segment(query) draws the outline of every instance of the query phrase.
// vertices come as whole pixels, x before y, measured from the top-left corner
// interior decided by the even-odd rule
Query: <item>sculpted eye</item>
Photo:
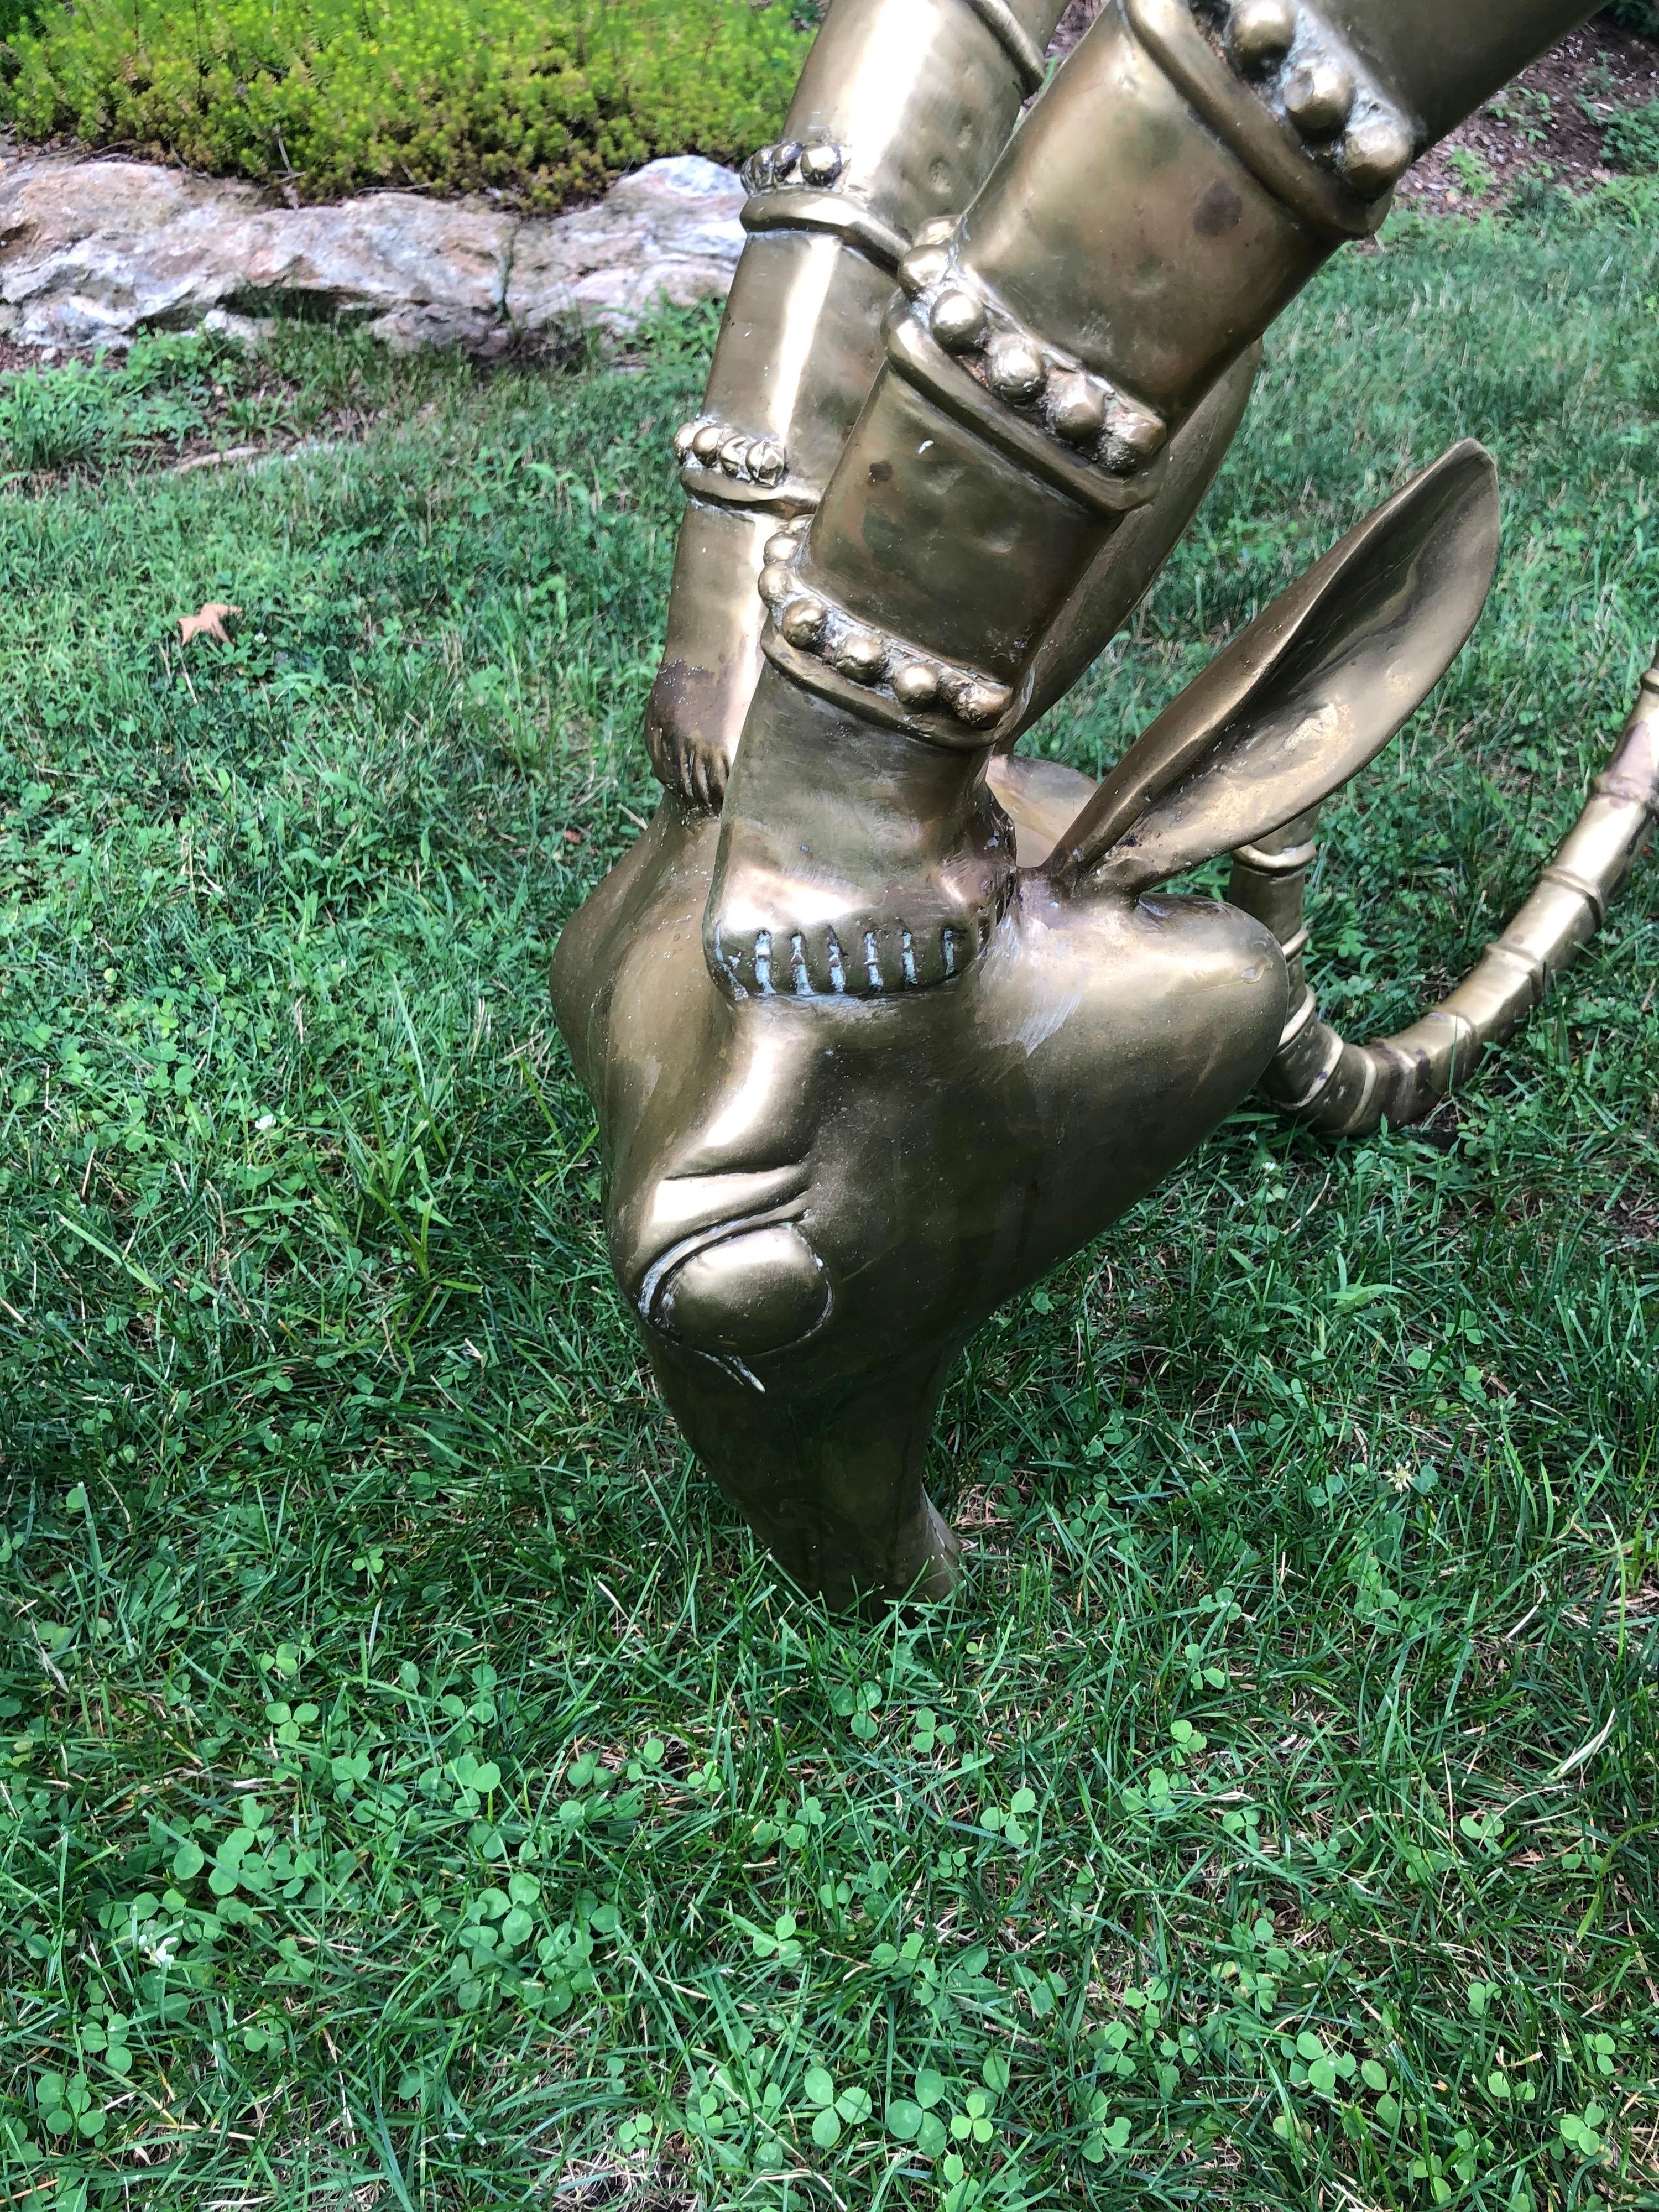
[[[702,1248],[672,1269],[653,1300],[650,1317],[655,1326],[697,1350],[746,1357],[780,1351],[805,1337],[824,1320],[830,1301],[829,1284],[821,1262],[799,1229],[787,1222],[750,1230]]]

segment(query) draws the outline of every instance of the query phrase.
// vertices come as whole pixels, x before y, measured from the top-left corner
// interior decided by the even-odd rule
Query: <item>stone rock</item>
[[[744,240],[739,217],[747,194],[736,173],[700,156],[659,160],[618,182],[599,205],[563,217],[522,224],[515,238],[505,305],[512,326],[532,338],[586,325],[623,334],[662,300],[681,307],[726,294]]]
[[[589,325],[624,334],[661,300],[681,305],[726,294],[742,246],[743,186],[733,173],[696,156],[659,161],[619,182],[599,205],[557,218],[522,218],[476,201],[447,203],[398,191],[370,193],[331,207],[270,207],[253,187],[133,161],[26,154],[0,166],[0,332],[17,343],[81,349],[125,343],[140,329],[191,327],[210,316],[242,333],[284,299],[304,298],[356,318],[395,349],[452,344],[488,356],[521,339],[544,340]]]

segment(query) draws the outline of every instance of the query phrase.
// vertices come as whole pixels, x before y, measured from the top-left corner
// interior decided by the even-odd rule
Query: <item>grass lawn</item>
[[[173,343],[74,446],[40,430],[84,392],[0,404],[17,477],[0,498],[0,2203],[52,2208],[638,2206],[898,2209],[1659,2205],[1656,1765],[1659,874],[1644,870],[1554,1007],[1432,1128],[1337,1151],[1248,1109],[1121,1228],[982,1333],[941,1417],[934,1488],[975,1545],[957,1601],[877,1626],[833,1620],[789,1590],[693,1467],[651,1389],[604,1261],[591,1120],[549,1021],[544,967],[560,922],[633,836],[653,794],[636,738],[661,623],[677,503],[665,438],[699,392],[711,326],[690,319],[610,368],[390,366],[327,331],[295,330],[258,375]],[[1395,225],[1382,254],[1345,257],[1288,320],[1229,471],[1145,615],[1040,741],[1093,768],[1240,622],[1414,465],[1472,430],[1500,457],[1510,523],[1492,611],[1438,696],[1334,817],[1313,921],[1339,1020],[1397,1024],[1496,927],[1577,807],[1659,631],[1659,224],[1634,194],[1504,230]],[[249,428],[304,441],[252,466],[161,468]],[[230,644],[179,644],[178,618],[215,599],[244,609]]]

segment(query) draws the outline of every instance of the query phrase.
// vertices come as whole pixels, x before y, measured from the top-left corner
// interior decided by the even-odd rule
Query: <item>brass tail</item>
[[[1319,809],[1314,808],[1267,838],[1235,852],[1228,899],[1273,928],[1290,961],[1292,1011],[1261,1088],[1285,1112],[1334,1136],[1355,1137],[1421,1121],[1448,1095],[1468,1082],[1488,1048],[1505,1042],[1602,924],[1612,896],[1639,854],[1659,805],[1659,663],[1643,678],[1632,716],[1582,814],[1522,908],[1469,974],[1438,1006],[1399,1034],[1363,1046],[1347,1042],[1320,1015],[1316,994],[1305,976],[1304,893]]]

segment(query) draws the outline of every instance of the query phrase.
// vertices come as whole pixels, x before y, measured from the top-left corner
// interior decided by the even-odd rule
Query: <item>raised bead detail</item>
[[[935,340],[949,352],[963,352],[977,345],[986,330],[987,313],[981,302],[968,291],[952,287],[940,293],[933,302],[929,324]]]
[[[750,192],[763,192],[784,183],[795,182],[814,189],[832,189],[844,179],[850,158],[845,147],[827,141],[805,144],[794,141],[760,148],[746,160],[741,172],[742,179]]]
[[[987,379],[992,389],[1000,397],[1014,404],[1028,404],[1041,394],[1048,378],[1048,366],[1036,349],[1023,338],[1008,335],[993,341],[987,354]]]
[[[954,234],[956,226],[955,218],[943,216],[928,219],[917,228],[913,242],[916,247],[930,246],[947,243]]]
[[[1012,699],[1010,689],[976,671],[939,667],[902,641],[884,635],[812,594],[797,592],[795,568],[805,540],[791,532],[778,532],[767,544],[769,559],[757,580],[761,598],[772,610],[778,633],[793,647],[823,660],[861,688],[886,685],[902,710],[921,715],[941,709],[975,728],[995,722],[1006,714]]]
[[[1044,430],[1112,475],[1131,476],[1157,454],[1166,441],[1167,427],[1158,415],[1073,360],[1056,359],[1000,307],[989,304],[956,276],[955,258],[945,249],[933,246],[913,251],[901,273],[915,301],[915,316],[942,349],[963,357],[966,371],[992,396],[1015,409],[1036,410]]]
[[[957,717],[971,726],[983,727],[998,721],[1006,712],[1012,696],[1006,686],[977,678],[957,677],[945,679],[945,692]]]
[[[1119,396],[1106,410],[1104,430],[1108,466],[1123,470],[1143,465],[1160,451],[1167,438],[1167,428],[1162,418],[1151,410]]]
[[[1354,125],[1347,133],[1339,151],[1338,165],[1345,181],[1364,197],[1373,197],[1392,187],[1410,162],[1414,149],[1403,122],[1385,113],[1374,115]]]
[[[784,607],[779,617],[779,626],[787,641],[799,648],[811,651],[823,639],[829,620],[829,610],[822,601],[811,597],[803,597],[793,600]]]
[[[672,440],[676,456],[683,468],[719,469],[731,478],[756,481],[769,488],[781,483],[787,472],[788,455],[782,444],[770,436],[754,437],[719,421],[704,419],[681,426]]]
[[[890,679],[893,693],[902,706],[913,712],[926,712],[936,704],[939,696],[939,672],[925,662],[905,661],[894,670]]]
[[[1293,0],[1237,0],[1228,27],[1228,46],[1239,67],[1251,73],[1261,73],[1280,62],[1290,50],[1295,38],[1297,15]]]
[[[833,144],[818,144],[805,147],[799,158],[799,170],[804,183],[819,188],[827,188],[835,185],[840,177],[844,166],[844,158],[840,149]]]
[[[1049,422],[1055,433],[1067,442],[1082,447],[1092,447],[1101,436],[1105,422],[1107,394],[1101,385],[1084,373],[1070,372],[1051,378],[1047,394]]]
[[[1286,112],[1297,126],[1310,137],[1327,137],[1344,126],[1352,110],[1357,91],[1353,74],[1345,63],[1333,58],[1316,56],[1295,66],[1284,81],[1283,97]]]
[[[939,244],[915,247],[899,264],[897,273],[900,284],[908,296],[915,298],[940,282],[950,268],[949,254]]]
[[[887,671],[889,651],[883,640],[873,632],[855,629],[845,633],[834,653],[833,665],[842,673],[860,684],[875,684]]]

